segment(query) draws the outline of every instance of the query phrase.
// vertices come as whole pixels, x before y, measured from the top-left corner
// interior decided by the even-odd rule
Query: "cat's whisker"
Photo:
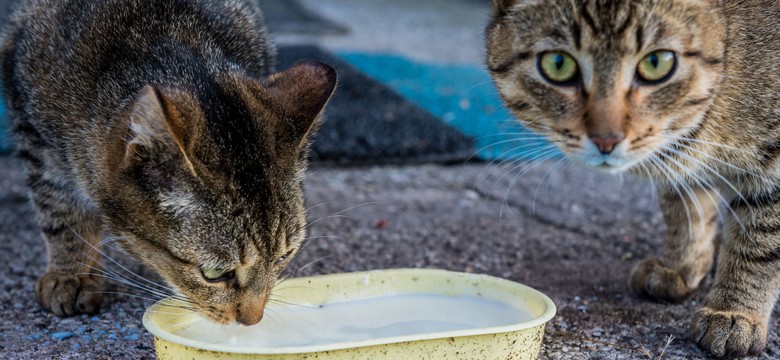
[[[514,138],[530,139],[535,140],[535,139],[544,140],[547,138],[545,135],[533,133],[529,131],[519,131],[517,132],[505,132],[493,133],[473,138],[473,140],[482,140],[490,138],[511,136]]]
[[[493,165],[503,160],[502,159],[512,152],[519,150],[515,148],[511,148],[506,150],[497,156],[487,164],[483,168],[477,178],[477,181],[475,182],[473,190],[476,191],[478,187],[482,184],[479,179],[483,178],[483,173]],[[509,161],[509,163],[517,161],[521,161],[525,159],[518,159]],[[488,179],[483,179],[482,182],[483,184]],[[533,144],[537,146],[542,144]],[[519,146],[525,146],[524,144]]]
[[[101,272],[99,273],[88,273],[89,275],[102,277],[130,287],[131,288],[142,291],[160,298],[171,298],[185,302],[194,304],[192,301],[182,296],[177,294],[171,290],[161,291],[130,280],[120,275],[120,274],[92,267],[93,270]]]
[[[303,231],[316,224],[322,221],[330,219],[339,218],[349,218],[345,215],[342,214],[364,206],[373,205],[377,205],[384,204],[381,202],[365,202],[348,208],[340,211],[334,214],[323,217],[310,222],[306,225],[300,228],[290,236],[298,235],[298,232]]]
[[[504,165],[500,165],[498,172],[498,174],[505,173],[495,181],[497,182],[501,181],[508,173],[513,171],[519,168],[525,162],[533,162],[546,155],[553,152],[557,151],[557,147],[553,145],[547,145],[533,150],[526,154],[527,158],[510,160]],[[487,177],[481,185],[485,185],[485,182],[489,181],[489,176]],[[507,172],[504,172],[508,169],[511,169]],[[520,163],[520,165],[514,165]],[[491,194],[493,189],[491,188]]]
[[[101,277],[132,288],[143,291],[150,294],[162,297],[168,296],[169,294],[158,291],[154,289],[149,288],[142,285],[129,280],[125,278],[118,274],[91,267],[92,271],[101,271],[98,273],[93,272],[87,273],[79,273],[81,274]]]
[[[689,226],[688,225],[689,238],[693,238],[694,236],[692,227],[693,221],[691,210],[682,191],[680,190],[679,176],[675,173],[660,159],[655,156],[655,154],[649,158],[650,164],[655,166],[664,176],[668,181],[668,183],[677,194],[681,200],[681,203],[685,211]]]
[[[553,149],[541,153],[537,155],[537,158],[530,162],[530,165],[516,174],[509,183],[503,197],[502,206],[499,212],[499,217],[503,217],[504,208],[511,212],[508,200],[510,192],[520,177],[531,171],[532,169],[548,160],[552,159],[558,155],[557,149]],[[516,170],[523,165],[528,165],[529,163],[522,163],[507,172],[507,174]],[[503,179],[504,175],[495,182],[493,188]],[[494,192],[492,187],[490,193]]]
[[[483,81],[471,86],[471,87],[465,89],[462,93],[467,93],[474,89],[478,87],[483,86],[490,84],[494,84],[492,80],[485,80],[487,81]]]
[[[292,276],[294,277],[300,271],[304,270],[309,267],[320,262],[334,257],[334,255],[327,255],[319,258],[315,259],[304,265],[298,268],[293,272]]]
[[[104,239],[97,243],[94,247],[95,248],[100,248],[112,242],[125,238],[126,237],[118,236],[105,236]],[[91,255],[94,251],[95,250],[91,250],[87,255]]]
[[[304,270],[309,267],[323,260],[333,257],[332,255],[327,255],[313,260],[306,264],[301,267],[298,267],[292,270],[292,274],[282,276],[277,280],[275,285],[277,286],[292,278],[296,277],[298,272]]]
[[[122,292],[116,291],[95,291],[91,293],[105,294],[120,295],[137,299],[145,300],[153,303],[158,301],[163,299],[161,298],[152,298],[147,296],[137,295],[129,293]]]
[[[285,285],[282,287],[279,286],[283,284],[276,284],[276,286],[274,287],[272,295],[276,295],[281,291],[285,290],[300,289],[309,289],[309,290],[313,289],[312,287],[302,286],[289,286]]]
[[[186,316],[191,316],[194,311],[187,309],[183,309],[191,312],[188,313],[168,312],[155,309],[149,309],[145,310],[152,314],[171,315],[175,316],[179,318]],[[176,322],[175,325],[178,326],[186,326],[201,320],[196,318],[190,321],[186,322]],[[166,305],[165,307],[171,307]],[[176,320],[176,318],[173,319]]]
[[[503,152],[487,165],[490,165],[509,154],[517,151],[521,149],[537,147],[545,145],[548,145],[547,142],[543,142],[539,141],[525,144],[513,147]],[[480,152],[499,145],[522,141],[524,142],[528,140],[522,139],[509,139],[487,145],[482,148],[475,151],[470,157],[466,159],[466,162],[470,161],[473,157],[478,156]]]
[[[306,209],[305,211],[308,212],[312,210],[322,206],[329,205],[333,204],[333,202],[324,202],[312,206]]]
[[[694,147],[682,143],[679,141],[687,141],[684,139],[670,138],[668,139],[672,141],[676,141],[675,146],[679,147],[706,157],[709,159],[719,163],[732,169],[740,173],[750,174],[751,171],[746,170],[712,155]]]
[[[708,170],[722,181],[726,185],[741,199],[747,203],[744,197],[738,189],[729,181],[719,173],[700,160],[682,152],[672,149],[666,149],[669,151],[692,162],[696,162],[703,167]],[[730,205],[728,200],[725,199],[715,185],[708,181],[705,181],[708,185],[718,197],[720,201],[715,204],[720,217],[720,203],[724,204],[733,218],[741,228],[742,232],[746,234],[746,236],[750,236],[750,235],[741,219]],[[705,180],[691,171],[688,175],[693,177],[698,178],[700,183]],[[749,211],[753,212],[753,207],[748,206]],[[664,155],[666,157],[671,161],[676,161],[671,158]]]
[[[715,146],[721,148],[727,149],[739,152],[743,152],[747,150],[742,148],[726,144],[698,139],[694,138],[679,136],[674,136],[675,139],[681,140],[689,142],[702,144],[707,145]]]
[[[498,170],[503,173],[494,183],[489,192],[491,194],[501,180],[508,175],[526,165],[526,168],[518,172],[510,181],[505,192],[504,197],[503,206],[508,206],[508,199],[509,193],[518,179],[545,161],[554,158],[558,154],[556,149],[541,149],[535,154],[533,154],[534,158],[531,160],[521,160],[510,164],[518,163],[509,170],[503,169]],[[502,215],[503,207],[502,210],[500,215]]]
[[[705,213],[693,189],[691,189],[688,183],[683,181],[683,188],[693,203],[699,219],[700,232],[703,233],[705,232],[708,219],[704,217]],[[710,191],[706,191],[710,186],[702,181],[693,171],[680,162],[669,156],[663,152],[659,152],[658,154],[667,160],[678,166],[684,173],[691,177],[698,183],[699,187],[702,187],[709,196]],[[718,203],[713,200],[714,205],[717,207]]]
[[[549,186],[549,180],[546,180],[552,172],[557,170],[570,159],[567,157],[563,157],[550,168],[543,177],[541,182],[537,186],[534,195],[532,203],[532,213],[535,218],[536,216],[536,202],[539,191],[542,185],[547,181]]]
[[[152,314],[166,315],[171,316],[171,319],[165,319],[170,321],[170,326],[175,327],[183,327],[191,325],[201,321],[205,319],[212,322],[214,321],[204,316],[196,310],[186,309],[179,309],[184,311],[170,310],[176,312],[165,311],[158,309],[149,309],[148,312]],[[173,309],[175,308],[165,304],[162,304],[161,308],[169,308]]]
[[[665,149],[679,156],[684,157],[690,161],[693,162],[702,167],[714,175],[734,192],[743,202],[748,203],[743,195],[732,182],[727,179],[718,171],[704,161],[686,153],[672,148]],[[752,173],[739,168],[729,163],[719,159],[698,149],[679,143],[675,143],[674,146],[682,147],[690,151],[704,156],[718,162],[738,170],[739,171],[747,173]],[[772,181],[762,176],[757,176],[762,180],[767,181]],[[750,207],[751,213],[752,211],[752,207]]]
[[[711,160],[737,171],[736,176],[740,176],[747,175],[767,183],[774,183],[777,181],[767,177],[761,173],[759,173],[755,170],[747,170],[739,167],[733,164],[723,160],[719,158],[694,147],[683,144],[678,143],[677,146],[684,148],[694,153],[699,154]],[[742,198],[740,199],[744,201],[746,199]],[[703,161],[702,164],[707,165]]]
[[[533,164],[538,160],[538,156],[537,159],[528,160],[526,159],[521,159],[511,160],[500,166],[495,175],[488,173],[485,178],[481,183],[475,185],[475,190],[483,186],[486,186],[492,177],[494,181],[487,193],[489,196],[493,194],[495,188],[501,180],[515,170],[529,163]],[[531,153],[535,155],[545,155],[550,150],[546,151],[538,149]]]
[[[298,304],[290,302],[277,299],[270,299],[269,297],[268,302],[271,303],[288,306],[304,308],[313,309],[317,309],[320,307],[311,305]]]
[[[165,287],[149,280],[146,278],[134,272],[121,264],[106,253],[102,251],[93,245],[85,239],[79,234],[68,224],[68,227],[73,233],[76,237],[80,239],[86,244],[91,247],[94,251],[103,256],[103,257],[129,274],[153,286],[168,289]]]
[[[344,237],[343,236],[333,235],[320,235],[316,236],[313,236],[305,238],[304,241],[307,241],[312,240],[325,238],[326,239],[344,239]]]
[[[186,302],[192,302],[184,296],[177,293],[174,289],[158,284],[158,287],[152,287],[144,283],[140,283],[131,279],[124,277],[120,273],[109,270],[111,269],[97,267],[84,263],[80,264],[93,271],[85,274],[90,275],[103,277],[121,284],[129,286],[135,289],[140,290],[159,297],[171,297]]]

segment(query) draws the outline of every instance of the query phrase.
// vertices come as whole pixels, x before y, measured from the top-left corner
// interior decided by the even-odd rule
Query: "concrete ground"
[[[558,305],[558,314],[548,325],[541,359],[706,359],[687,335],[687,322],[713,282],[711,275],[689,301],[676,305],[651,303],[631,295],[626,286],[627,273],[639,259],[657,253],[664,229],[651,187],[634,179],[603,176],[555,161],[514,165],[475,163],[448,166],[432,165],[353,167],[313,166],[306,180],[310,221],[322,220],[311,226],[310,241],[292,267],[315,263],[297,272],[297,276],[398,267],[427,267],[490,274],[525,283],[548,294]],[[42,311],[34,300],[33,285],[45,266],[45,250],[26,196],[19,161],[0,155],[0,318],[0,359],[154,359],[151,336],[141,327],[141,314],[151,301],[137,297],[145,295],[112,284],[104,309],[97,315],[60,319]],[[486,16],[487,2],[446,0],[377,2],[356,0],[303,0],[303,4],[352,30],[346,37],[279,35],[276,40],[285,43],[314,42],[333,50],[395,51],[417,59],[477,63],[481,56],[481,22]],[[780,358],[780,311],[776,310],[770,327],[770,345],[760,359]],[[155,276],[117,251],[112,256],[149,279]],[[443,8],[462,14],[451,18],[441,15]],[[341,217],[331,216],[354,206],[360,206]],[[436,41],[445,35],[453,41]]]

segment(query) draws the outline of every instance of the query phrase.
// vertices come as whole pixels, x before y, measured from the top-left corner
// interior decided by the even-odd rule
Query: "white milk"
[[[527,312],[509,305],[473,296],[461,296],[453,297],[430,294],[401,294],[331,303],[319,306],[288,306],[268,308],[260,324],[249,327],[237,325],[217,325],[205,319],[198,320],[175,333],[180,336],[209,343],[258,348],[280,348],[339,343],[407,335],[502,326],[527,321],[533,317]]]

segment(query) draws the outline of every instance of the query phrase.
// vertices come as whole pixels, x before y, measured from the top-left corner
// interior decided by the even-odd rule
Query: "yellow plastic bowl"
[[[174,334],[191,312],[179,308],[167,306],[172,300],[163,300],[148,308],[143,319],[144,327],[153,334],[158,359],[244,359],[281,360],[304,359],[334,360],[353,359],[536,359],[541,348],[545,325],[555,314],[555,305],[546,295],[527,286],[491,276],[423,269],[400,269],[340,274],[290,279],[277,286],[276,290],[284,289],[285,300],[294,303],[319,304],[401,293],[429,293],[445,295],[471,295],[508,304],[528,312],[533,318],[528,321],[506,326],[391,337],[345,343],[279,348],[236,348],[189,339]],[[285,306],[270,303],[269,308]]]

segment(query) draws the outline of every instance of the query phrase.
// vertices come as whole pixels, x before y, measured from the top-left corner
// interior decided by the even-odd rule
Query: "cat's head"
[[[216,322],[254,324],[261,320],[266,301],[281,272],[299,250],[306,233],[306,223],[302,184],[310,135],[320,122],[321,113],[336,86],[336,73],[330,66],[311,61],[303,61],[288,70],[263,79],[254,79],[240,72],[226,71],[204,77],[196,89],[178,85],[151,85],[144,88],[127,109],[127,124],[118,128],[112,150],[108,155],[102,204],[110,227],[126,250],[155,270],[191,302],[191,306]]]
[[[525,126],[545,135],[567,155],[595,168],[611,172],[623,171],[652,158],[675,138],[691,136],[712,104],[724,70],[725,23],[716,0],[495,0],[493,18],[487,29],[488,65],[498,89],[507,106]]]

